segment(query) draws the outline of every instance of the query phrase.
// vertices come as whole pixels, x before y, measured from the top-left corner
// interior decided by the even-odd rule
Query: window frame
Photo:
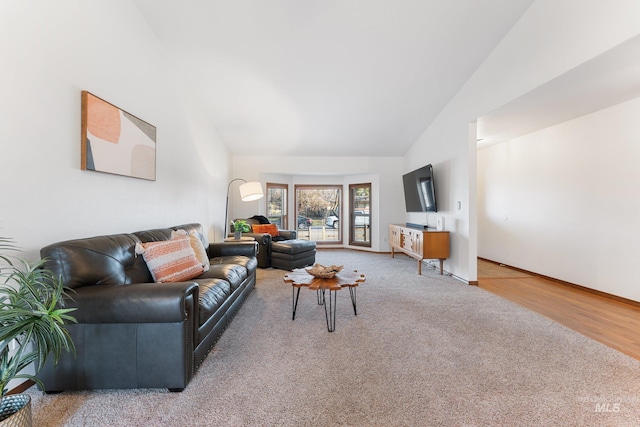
[[[371,234],[372,226],[371,210],[372,200],[372,187],[371,183],[362,183],[358,184],[349,184],[349,217],[350,221],[349,228],[349,245],[355,246],[368,247],[372,247],[372,238]],[[356,210],[355,190],[359,188],[368,188],[368,199],[369,213],[366,215],[356,214]],[[368,225],[363,228],[365,239],[368,231],[369,235],[367,240],[355,240],[356,234],[356,217],[364,217],[368,218]]]
[[[280,189],[284,191],[283,198],[283,206],[284,214],[280,214],[281,223],[280,228],[284,230],[289,229],[288,220],[289,222],[288,214],[289,210],[288,206],[289,192],[289,184],[272,183],[266,182],[266,189],[267,197],[265,197],[265,216],[271,221],[269,213],[270,194],[269,191],[271,189]]]

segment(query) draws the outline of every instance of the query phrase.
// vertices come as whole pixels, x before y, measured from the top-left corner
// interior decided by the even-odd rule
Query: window
[[[341,230],[340,225],[342,190],[342,186],[302,185],[295,185],[295,191],[298,238],[312,240],[320,243],[324,242],[329,243],[338,243],[342,242]]]
[[[349,186],[350,214],[350,224],[349,237],[350,245],[354,245],[371,247],[370,225],[371,225],[370,209],[371,201],[371,183],[365,184],[354,184]]]
[[[267,192],[266,203],[267,204],[266,211],[266,215],[270,222],[277,225],[281,229],[288,229],[288,210],[287,206],[288,200],[288,185],[284,184],[278,184],[266,183]]]

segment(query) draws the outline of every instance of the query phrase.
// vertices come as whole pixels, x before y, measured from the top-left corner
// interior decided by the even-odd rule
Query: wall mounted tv
[[[425,166],[404,175],[403,176],[405,203],[407,212],[437,212],[436,196],[435,191],[433,169],[431,163]]]

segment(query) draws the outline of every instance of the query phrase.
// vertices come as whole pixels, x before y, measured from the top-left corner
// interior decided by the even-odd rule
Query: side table
[[[327,324],[327,328],[329,332],[335,331],[335,322],[336,314],[337,296],[336,291],[348,286],[355,316],[357,316],[357,308],[356,304],[357,300],[356,289],[359,284],[365,281],[365,275],[356,271],[341,271],[332,278],[318,278],[311,275],[304,269],[296,269],[289,273],[285,274],[284,279],[285,283],[291,283],[292,287],[292,305],[293,311],[292,320],[295,320],[295,316],[301,287],[305,286],[318,292],[318,304],[325,306],[325,316]],[[327,310],[325,295],[325,290],[329,290],[329,309]]]

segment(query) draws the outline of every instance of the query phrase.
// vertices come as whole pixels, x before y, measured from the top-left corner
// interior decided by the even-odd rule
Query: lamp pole
[[[228,185],[226,197],[225,219],[223,238],[223,241],[226,237],[227,238],[228,217],[229,197],[230,187],[233,182],[238,181],[243,181],[245,184],[247,181],[241,178],[236,178],[232,180],[231,180]]]

